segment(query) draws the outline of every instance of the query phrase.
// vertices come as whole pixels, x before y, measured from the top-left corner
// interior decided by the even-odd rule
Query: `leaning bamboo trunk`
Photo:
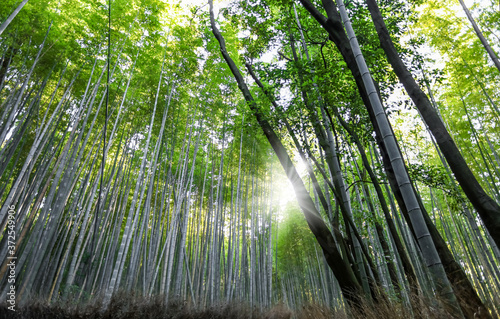
[[[17,15],[19,12],[25,5],[28,1],[29,0],[23,0],[18,6],[6,20],[0,26],[0,35],[1,35],[12,21]]]
[[[147,155],[149,148],[149,144],[152,132],[157,103],[158,92],[160,88],[161,80],[161,74],[160,76],[160,80],[158,85],[154,107],[149,127],[148,134],[138,177],[126,224],[125,228],[113,273],[106,291],[104,302],[106,306],[109,302],[115,290],[120,284],[121,275],[124,267],[125,256],[128,250],[130,244],[132,233],[137,222],[138,213],[136,213],[134,219],[134,212],[136,207],[139,188],[145,188],[143,184],[143,177],[147,160]]]
[[[464,0],[459,0],[460,3],[469,20],[471,23],[476,34],[480,40],[488,54],[499,71],[500,73],[500,62],[497,56],[484,36],[476,23],[469,10],[463,1]]]
[[[227,52],[224,39],[215,25],[215,20],[213,12],[213,1],[209,0],[210,10],[210,18],[212,30],[215,37],[219,42],[221,54],[225,60],[234,76],[245,99],[248,103],[264,133],[274,150],[294,188],[298,202],[303,212],[309,226],[318,241],[331,268],[334,272],[344,293],[344,297],[353,304],[357,304],[359,297],[360,286],[351,269],[347,267],[345,263],[338,261],[342,260],[340,253],[336,248],[333,237],[320,216],[315,207],[313,202],[284,147],[276,134],[257,106],[236,65]]]
[[[500,244],[500,207],[483,189],[470,169],[439,116],[436,110],[432,105],[427,96],[420,88],[402,61],[397,52],[392,41],[380,11],[375,0],[367,0],[368,5],[382,46],[395,72],[419,111],[434,136],[439,147],[442,153],[446,159],[457,180],[467,196],[478,212],[497,244]],[[499,70],[500,72],[500,64],[498,64]],[[463,1],[460,1],[464,7]]]
[[[403,161],[401,153],[399,149],[386,114],[384,110],[378,94],[358,43],[344,4],[342,0],[337,0],[339,11],[345,26],[349,41],[369,97],[372,106],[374,110],[375,117],[380,129],[382,141],[385,145],[400,190],[406,207],[410,216],[411,222],[426,262],[437,288],[437,293],[442,299],[448,309],[448,311],[458,317],[463,317],[460,307],[457,302],[456,297],[446,275],[445,271],[426,225],[424,218]],[[328,0],[323,0],[324,3]]]

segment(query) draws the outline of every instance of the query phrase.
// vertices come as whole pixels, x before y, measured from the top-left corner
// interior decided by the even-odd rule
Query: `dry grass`
[[[375,305],[364,301],[359,307],[355,309],[353,308],[348,311],[341,310],[337,311],[333,311],[321,305],[313,304],[308,304],[295,313],[297,319],[321,319],[325,318],[344,319],[384,319],[388,318],[393,319],[421,318],[432,319],[452,319],[452,317],[442,310],[433,307],[426,304],[421,300],[417,300],[422,306],[412,310],[405,307],[400,303],[380,302]]]
[[[263,310],[252,308],[242,303],[225,304],[204,309],[199,309],[186,302],[178,301],[165,302],[165,298],[158,296],[148,298],[128,293],[119,293],[113,297],[108,307],[104,311],[101,297],[86,302],[76,303],[60,301],[49,304],[43,301],[35,300],[16,306],[16,312],[9,311],[6,304],[0,305],[0,319],[119,319],[227,319],[252,319],[256,318],[275,319],[321,319],[325,318],[346,319],[357,319],[366,318],[381,319],[385,318],[398,319],[415,318],[441,319],[452,318],[441,310],[434,308],[421,299],[415,300],[416,309],[412,312],[399,303],[391,303],[387,302],[379,303],[375,306],[365,302],[357,309],[351,310],[348,314],[343,311],[333,311],[327,307],[315,304],[308,304],[293,312],[282,304]]]
[[[246,304],[240,303],[223,304],[203,309],[199,309],[183,301],[171,301],[167,303],[163,297],[157,296],[149,298],[128,293],[118,293],[112,298],[108,307],[104,311],[101,297],[87,302],[77,303],[60,301],[51,303],[39,300],[33,300],[17,306],[15,312],[8,310],[8,304],[0,304],[0,319],[206,319],[249,319],[254,318],[277,319],[288,319],[292,318],[292,312],[280,304],[270,309],[262,310],[257,308],[253,309]]]

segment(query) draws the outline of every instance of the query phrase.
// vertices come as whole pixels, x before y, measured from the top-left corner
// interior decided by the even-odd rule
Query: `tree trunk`
[[[476,23],[469,10],[463,1],[464,0],[459,0],[460,3],[469,20],[471,23],[476,34],[480,40],[488,54],[492,60],[499,71],[500,73],[500,62],[497,56],[491,47],[479,28]]]
[[[442,121],[426,95],[420,88],[408,70],[399,56],[394,46],[380,11],[375,0],[366,0],[380,40],[381,45],[385,52],[387,57],[399,79],[417,107],[425,122],[433,134],[440,149],[447,161],[457,180],[467,196],[478,212],[496,243],[500,246],[500,207],[483,189],[468,166]],[[459,1],[463,4],[462,0]]]
[[[0,36],[15,17],[16,17],[19,12],[24,6],[28,1],[29,0],[23,0],[7,19],[0,25]]]
[[[236,65],[227,52],[224,39],[215,25],[215,20],[213,12],[213,1],[209,0],[211,25],[213,33],[220,45],[220,50],[224,59],[228,65],[236,80],[239,88],[249,105],[264,133],[274,150],[283,167],[288,178],[292,184],[297,197],[297,200],[303,212],[309,226],[323,250],[326,259],[330,267],[335,274],[346,299],[352,304],[357,304],[359,301],[359,292],[361,288],[352,271],[344,262],[338,262],[343,259],[336,248],[334,239],[316,209],[313,202],[284,147],[276,134],[257,106],[243,78]]]

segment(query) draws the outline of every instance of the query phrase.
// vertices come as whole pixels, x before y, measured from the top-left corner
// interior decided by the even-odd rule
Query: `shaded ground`
[[[375,306],[363,305],[360,310],[351,312],[349,316],[343,311],[335,311],[318,305],[310,304],[293,311],[281,305],[268,309],[261,310],[255,307],[253,309],[244,303],[235,303],[215,306],[204,309],[199,309],[183,301],[165,302],[165,298],[158,296],[150,298],[121,293],[113,297],[108,308],[103,311],[102,299],[97,298],[85,303],[77,303],[59,301],[51,304],[42,301],[34,300],[24,304],[15,306],[16,311],[9,310],[8,305],[4,303],[0,305],[0,319],[146,319],[244,319],[248,318],[287,319],[295,318],[300,319],[317,319],[328,318],[343,319],[352,318],[356,319],[367,318],[381,319],[386,318],[412,318],[410,310],[397,303],[385,303]],[[446,314],[420,301],[418,302],[423,306],[412,313],[418,318],[449,318]]]

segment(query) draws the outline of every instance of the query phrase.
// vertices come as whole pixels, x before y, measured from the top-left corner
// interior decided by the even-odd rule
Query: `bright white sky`
[[[207,1],[193,0],[182,0],[180,1],[181,7],[188,8],[194,6],[206,6],[208,11],[208,0]],[[217,16],[219,9],[222,8],[226,7],[230,2],[229,0],[224,0],[218,1],[220,0],[214,0],[214,14]]]

